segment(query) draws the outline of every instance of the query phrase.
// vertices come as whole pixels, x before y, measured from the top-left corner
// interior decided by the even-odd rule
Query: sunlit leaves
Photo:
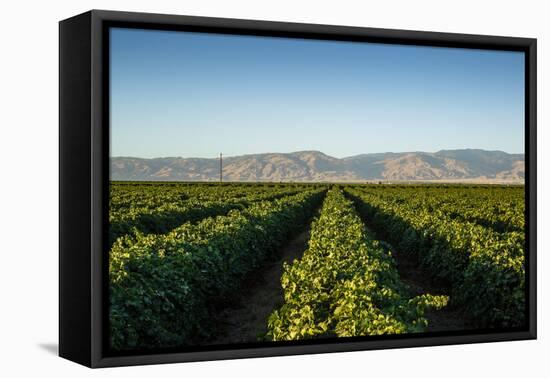
[[[290,340],[334,336],[343,337],[418,332],[425,329],[427,322],[423,315],[427,308],[442,308],[447,302],[447,297],[426,295],[416,298],[408,298],[406,289],[400,280],[391,254],[369,235],[350,201],[346,199],[339,188],[334,188],[328,193],[319,216],[312,224],[308,248],[303,257],[290,265],[286,265],[281,281],[285,303],[268,318],[268,336],[273,340]]]
[[[267,201],[255,201],[242,210],[231,210],[226,216],[208,217],[196,224],[187,222],[164,234],[137,234],[116,240],[110,253],[110,326],[112,347],[118,350],[177,346],[194,344],[208,337],[214,328],[213,314],[237,292],[247,274],[256,269],[268,258],[274,254],[295,230],[305,223],[322,199],[325,190],[303,187],[298,193]]]
[[[482,327],[506,327],[523,325],[525,317],[525,276],[524,187],[493,187],[485,186],[474,188],[424,186],[416,188],[408,186],[392,186],[382,189],[376,187],[346,188],[347,192],[354,200],[364,217],[369,220],[378,233],[392,242],[404,253],[408,253],[418,258],[421,264],[440,282],[452,286],[452,302],[462,308]]]

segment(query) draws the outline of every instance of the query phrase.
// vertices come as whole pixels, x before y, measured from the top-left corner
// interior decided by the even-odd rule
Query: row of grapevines
[[[118,218],[122,216],[129,211],[136,211],[139,209],[152,210],[167,203],[180,203],[185,200],[192,199],[206,201],[218,201],[234,199],[244,197],[255,194],[268,193],[274,190],[297,190],[297,188],[280,185],[276,188],[248,185],[250,186],[234,185],[228,186],[224,185],[210,186],[202,183],[198,184],[174,183],[151,183],[147,184],[141,183],[115,183],[110,184],[110,200],[109,207],[111,217]]]
[[[166,203],[158,206],[148,206],[128,209],[110,214],[110,225],[109,232],[110,244],[123,235],[135,234],[135,230],[141,233],[164,233],[186,222],[196,222],[209,217],[222,215],[233,209],[242,209],[256,202],[275,199],[290,195],[296,194],[297,190],[280,189],[266,192],[248,193],[248,195],[230,199],[202,200],[194,198],[177,202],[170,202],[170,196],[165,199]],[[155,198],[156,202],[162,196]]]
[[[406,288],[401,282],[392,256],[368,233],[350,201],[346,199],[340,188],[334,188],[328,193],[318,218],[313,222],[308,248],[301,259],[285,266],[281,281],[284,292],[284,304],[268,318],[268,336],[274,340],[291,340],[331,336],[357,336],[417,332],[425,329],[427,322],[423,315],[426,309],[431,307],[440,308],[447,304],[447,297],[426,294],[415,298],[408,297]]]
[[[411,253],[437,278],[451,286],[452,290],[452,301],[466,310],[480,325],[488,327],[505,327],[520,326],[524,324],[525,302],[524,233],[520,232],[499,233],[474,223],[452,218],[438,209],[409,204],[408,200],[399,197],[397,193],[393,193],[392,200],[379,196],[375,189],[360,190],[348,188],[347,191],[363,215],[383,238],[388,240],[405,253]]]
[[[466,188],[460,186],[438,187],[424,185],[416,187],[404,186],[394,186],[370,187],[371,192],[375,193],[386,200],[406,202],[409,207],[416,207],[429,208],[433,211],[443,212],[451,217],[473,222],[493,229],[498,232],[524,231],[525,225],[525,191],[523,186],[501,187],[494,187],[486,186]]]
[[[178,202],[189,198],[187,185],[168,185],[164,184],[154,185],[148,185],[136,183],[110,183],[110,194],[109,209],[111,214],[124,211],[133,207],[137,208],[144,207],[148,207],[153,208],[159,206],[168,201],[173,202]]]
[[[197,224],[186,223],[167,234],[159,235],[139,235],[135,238],[119,238],[112,247],[110,259],[110,320],[111,344],[115,350],[164,347],[189,345],[205,339],[212,331],[213,325],[211,321],[216,310],[230,299],[238,289],[246,275],[255,269],[276,252],[293,232],[307,221],[322,200],[325,190],[306,190],[298,194],[270,201],[258,202],[241,211],[232,210],[225,216],[205,219]]]

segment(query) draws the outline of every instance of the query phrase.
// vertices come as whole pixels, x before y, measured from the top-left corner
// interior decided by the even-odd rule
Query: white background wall
[[[73,377],[89,376],[132,377],[220,376],[289,377],[297,375],[336,377],[349,375],[446,377],[495,376],[501,377],[540,376],[550,373],[548,324],[543,317],[548,315],[548,300],[542,300],[548,293],[550,266],[545,254],[549,246],[548,228],[549,198],[548,190],[550,152],[544,148],[550,141],[546,127],[549,80],[550,27],[544,1],[425,1],[421,0],[383,1],[305,1],[293,0],[259,1],[235,0],[123,1],[7,1],[3,3],[0,39],[0,85],[3,101],[0,110],[1,197],[0,218],[0,376],[7,377],[51,375]],[[331,354],[110,369],[92,371],[55,356],[57,340],[58,154],[58,21],[93,8],[224,17],[436,31],[533,37],[538,38],[539,207],[539,341],[532,341]]]

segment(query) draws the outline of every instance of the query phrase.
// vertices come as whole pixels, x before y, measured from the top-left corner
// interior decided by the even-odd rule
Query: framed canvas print
[[[98,367],[528,339],[536,338],[536,46],[534,39],[103,11],[94,10],[60,22],[60,356],[91,367]]]

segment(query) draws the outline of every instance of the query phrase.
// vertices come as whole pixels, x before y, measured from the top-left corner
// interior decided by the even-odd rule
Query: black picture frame
[[[90,367],[101,367],[304,354],[518,340],[535,339],[537,327],[536,308],[536,57],[536,39],[352,27],[139,13],[93,10],[59,22],[59,213],[59,356]],[[525,52],[525,105],[526,249],[526,269],[527,327],[519,329],[467,332],[453,332],[384,337],[355,338],[339,340],[245,344],[232,347],[212,347],[166,350],[156,353],[120,355],[109,353],[106,334],[108,253],[107,243],[109,158],[108,27],[119,26],[148,29],[196,31],[215,33],[289,37],[342,41],[359,41],[397,44],[519,51]]]

